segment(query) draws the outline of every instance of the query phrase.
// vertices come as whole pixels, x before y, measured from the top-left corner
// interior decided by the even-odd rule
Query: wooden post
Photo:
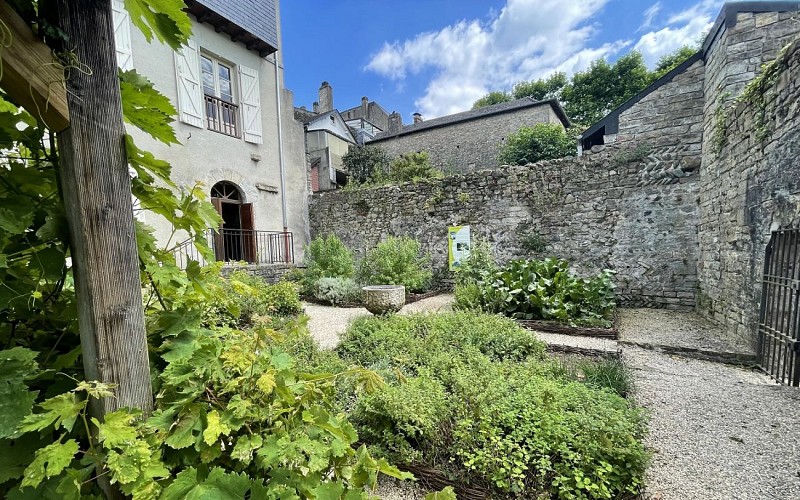
[[[71,249],[79,312],[79,323],[86,379],[118,384],[114,397],[95,402],[92,411],[99,416],[122,407],[137,407],[150,414],[153,403],[131,195],[131,187],[123,139],[124,130],[113,33],[111,0],[57,0],[59,21],[69,40],[67,49],[74,52],[78,60],[89,68],[91,72],[71,71],[67,83],[70,127],[59,135],[60,170],[72,244]]]

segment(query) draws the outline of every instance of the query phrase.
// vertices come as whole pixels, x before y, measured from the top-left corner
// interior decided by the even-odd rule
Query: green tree
[[[382,148],[375,146],[365,146],[352,149],[342,157],[343,164],[347,171],[351,177],[351,181],[361,184],[366,182],[370,179],[374,172],[387,171],[391,162],[389,155]]]
[[[518,82],[513,87],[511,93],[514,99],[518,99],[528,97],[538,101],[553,98],[560,98],[563,88],[567,85],[568,81],[566,74],[563,72],[555,72],[548,77],[535,80]]]
[[[493,91],[480,98],[473,103],[472,109],[476,109],[501,103],[510,101],[513,98],[506,92],[497,91]]]
[[[500,163],[510,165],[522,165],[530,162],[574,156],[576,151],[575,139],[563,129],[560,125],[539,123],[531,127],[523,127],[509,137],[499,156]]]
[[[586,71],[576,73],[569,84],[564,87],[562,97],[567,114],[574,122],[588,125],[597,121],[651,83],[654,79],[654,75],[648,70],[640,53],[633,51],[610,64],[603,59],[595,60]]]
[[[694,46],[685,45],[670,53],[665,55],[660,58],[653,72],[656,79],[661,77],[682,63],[693,55],[698,51],[698,47]]]
[[[412,181],[423,179],[442,177],[442,173],[431,165],[428,153],[424,152],[408,153],[404,154],[397,158],[391,163],[386,181],[396,183]]]

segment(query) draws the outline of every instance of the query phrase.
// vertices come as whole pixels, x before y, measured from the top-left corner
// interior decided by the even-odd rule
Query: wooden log
[[[83,359],[86,379],[118,384],[114,397],[92,402],[91,411],[99,416],[122,407],[141,408],[146,415],[152,411],[153,404],[129,176],[124,145],[124,130],[112,22],[111,0],[57,0],[59,21],[69,40],[69,49],[91,72],[71,72],[67,81],[70,127],[58,135],[59,143],[61,179],[71,238],[71,252],[75,278]]]
[[[611,328],[577,327],[572,326],[550,321],[528,320],[516,320],[519,325],[525,328],[538,331],[545,332],[576,336],[588,336],[600,338],[617,339],[617,333],[615,329]]]
[[[69,115],[65,88],[63,84],[64,73],[58,60],[54,57],[51,49],[46,45],[31,31],[30,27],[5,0],[0,0],[0,21],[8,28],[10,37],[10,46],[0,48],[0,56],[2,67],[0,86],[9,96],[14,103],[23,107],[53,132],[61,132],[69,126]]]

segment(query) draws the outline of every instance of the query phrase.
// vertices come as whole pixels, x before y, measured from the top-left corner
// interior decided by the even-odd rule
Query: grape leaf
[[[429,493],[425,496],[425,500],[458,500],[454,490],[452,486],[446,486],[443,490],[436,492]]]
[[[45,412],[27,415],[18,427],[18,431],[23,433],[42,430],[53,424],[56,429],[60,426],[70,432],[74,424],[80,413],[86,407],[86,400],[79,401],[75,393],[70,392],[57,395],[48,399],[38,405]]]
[[[136,416],[126,410],[117,410],[117,411],[105,414],[103,423],[101,423],[95,418],[90,419],[98,429],[97,439],[103,444],[105,448],[109,449],[130,443],[137,439],[136,429],[131,424]]]
[[[206,444],[210,446],[216,442],[220,435],[226,436],[232,431],[226,424],[221,422],[219,414],[216,410],[212,410],[207,416],[207,426],[203,433],[203,439]]]
[[[179,144],[171,124],[176,111],[169,99],[155,90],[152,83],[134,70],[119,72],[123,114],[124,120],[147,133],[155,139],[166,144]]]
[[[191,22],[187,14],[182,10],[185,6],[182,0],[125,0],[125,7],[133,24],[140,29],[148,43],[152,40],[154,36],[162,42],[167,44],[175,51],[191,37]]]
[[[329,483],[324,483],[314,488],[313,492],[315,500],[339,500],[344,492],[344,486],[339,482],[327,482]]]
[[[197,441],[196,431],[199,432],[202,428],[202,422],[199,414],[200,412],[197,407],[192,407],[192,409],[181,416],[170,435],[165,441],[167,445],[175,449],[182,449],[194,445]]]
[[[45,477],[49,478],[59,475],[70,463],[79,449],[78,444],[73,438],[63,443],[57,441],[36,451],[35,458],[25,470],[23,479],[21,483],[21,487],[31,486],[35,487],[39,485]]]
[[[163,491],[160,500],[196,500],[205,499],[228,500],[239,500],[244,498],[246,492],[250,489],[251,481],[245,474],[227,473],[221,468],[213,468],[204,482],[199,479],[198,472],[195,468],[191,467],[179,473],[173,483]]]

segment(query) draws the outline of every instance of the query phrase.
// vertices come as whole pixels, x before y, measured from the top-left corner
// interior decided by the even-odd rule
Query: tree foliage
[[[378,146],[364,146],[351,149],[342,157],[343,164],[345,168],[350,175],[350,182],[354,182],[360,184],[367,182],[372,176],[374,172],[380,172],[388,170],[391,160],[387,152]]]
[[[487,94],[474,102],[472,108],[472,109],[476,109],[501,103],[510,101],[512,98],[510,94],[506,92],[498,91],[492,91]]]
[[[538,101],[553,98],[560,98],[562,89],[567,85],[568,81],[565,72],[556,72],[547,77],[536,80],[518,82],[512,88],[511,94],[514,99],[518,99],[528,97]]]
[[[539,123],[531,127],[523,127],[508,137],[499,155],[499,161],[506,165],[522,165],[543,160],[560,158],[576,155],[576,144],[574,138],[566,132],[560,124],[551,124]]]
[[[655,67],[654,71],[656,79],[659,78],[673,69],[698,52],[698,48],[693,46],[685,45],[672,52],[661,57]]]

